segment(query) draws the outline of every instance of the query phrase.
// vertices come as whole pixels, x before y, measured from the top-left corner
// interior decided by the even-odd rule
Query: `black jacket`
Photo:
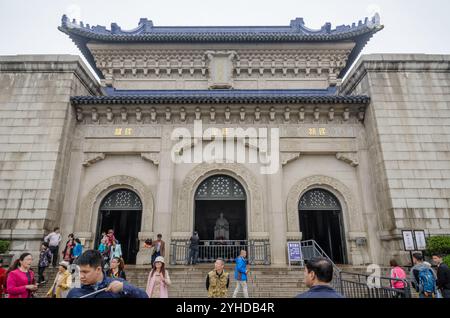
[[[103,291],[103,292],[87,297],[88,298],[149,298],[146,292],[132,285],[121,279],[114,279],[107,277],[104,273],[102,282],[95,285],[82,285],[81,288],[74,288],[69,291],[67,298],[79,298],[86,295],[94,292],[97,290],[102,289],[108,286],[111,282],[115,280],[123,282],[123,291],[119,293],[115,293]]]
[[[191,235],[190,242],[190,248],[196,250],[194,249],[199,249],[199,244],[200,240],[198,235],[193,235],[192,237]]]
[[[442,263],[438,266],[437,271],[437,286],[439,289],[443,289],[450,290],[450,271],[449,267],[446,264]]]
[[[331,286],[321,285],[318,285],[311,287],[308,291],[298,295],[294,298],[344,298],[343,296],[334,290]]]

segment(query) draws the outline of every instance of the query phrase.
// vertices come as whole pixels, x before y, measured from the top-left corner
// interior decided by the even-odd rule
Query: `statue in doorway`
[[[220,213],[220,217],[216,220],[216,222],[214,230],[214,240],[229,240],[229,222],[224,218],[223,213]]]

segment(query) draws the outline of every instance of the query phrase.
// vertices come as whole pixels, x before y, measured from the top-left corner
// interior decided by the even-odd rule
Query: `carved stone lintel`
[[[314,122],[318,122],[320,117],[320,110],[317,106],[314,110],[314,114],[313,112],[314,118]]]
[[[225,123],[229,123],[230,122],[230,118],[231,112],[229,107],[228,106],[225,110]]]
[[[284,119],[285,123],[288,123],[290,119],[290,109],[291,108],[287,107],[285,109],[284,115]]]
[[[261,118],[261,112],[259,107],[256,107],[255,112],[255,121],[259,122]]]
[[[195,120],[200,120],[201,118],[201,111],[199,107],[198,106],[195,110]]]
[[[83,113],[81,108],[77,108],[76,111],[76,117],[78,122],[82,122],[83,120]]]
[[[245,113],[245,108],[242,107],[240,110],[240,121],[243,122],[245,121],[246,111]]]
[[[301,241],[302,239],[302,232],[288,232],[287,231],[286,236],[287,241]]]
[[[357,167],[359,164],[358,158],[356,153],[337,153],[336,156],[337,159],[345,162],[349,164],[353,167]]]
[[[270,234],[267,232],[250,232],[249,235],[249,240],[260,241],[269,241],[270,239]]]
[[[335,110],[332,106],[329,110],[328,117],[328,119],[330,122],[334,120],[334,116]]]
[[[136,108],[136,121],[140,123],[142,120],[142,112],[141,108]]]
[[[288,153],[280,153],[280,159],[282,166],[284,166],[291,162],[300,157],[301,154],[300,153],[290,152]]]
[[[184,242],[189,241],[189,239],[192,235],[192,232],[172,232],[171,237],[171,241],[173,242],[177,241]]]
[[[353,125],[357,124],[357,120],[364,120],[364,108],[357,104],[349,106],[344,109],[340,107],[331,107],[325,104],[321,105],[315,105],[293,106],[274,105],[268,106],[257,106],[253,109],[242,107],[237,108],[228,106],[218,105],[187,107],[167,106],[163,109],[157,112],[156,107],[150,107],[148,111],[144,111],[140,105],[135,107],[128,105],[118,110],[110,105],[95,105],[95,107],[84,105],[76,108],[76,116],[77,124],[86,125],[92,125],[99,124],[103,127],[104,125],[145,124],[146,127],[149,124],[186,123],[191,124],[193,120],[207,120],[207,122],[220,124],[225,123],[241,124],[246,122],[249,123],[252,121],[260,123],[281,124],[307,123],[308,124],[333,124],[337,125],[346,124]]]
[[[156,165],[159,165],[160,161],[160,158],[159,153],[149,153],[145,152],[147,153],[141,153],[141,158],[152,163]]]
[[[211,107],[210,110],[210,121],[211,123],[215,123],[215,121],[216,111],[214,107]]]
[[[167,122],[169,122],[171,119],[171,109],[168,107],[167,106],[165,113],[165,117]]]
[[[180,120],[181,122],[185,122],[186,120],[186,111],[184,107],[183,106],[180,110]]]
[[[92,108],[91,113],[91,118],[92,122],[97,123],[98,123],[99,119],[98,113],[96,108]]]
[[[127,122],[128,116],[127,109],[124,107],[122,107],[121,110],[121,118],[123,123],[127,123],[128,121]]]
[[[113,121],[114,115],[111,108],[109,106],[106,111],[106,113],[107,121],[110,123],[114,122]]]
[[[88,153],[85,155],[85,159],[82,164],[83,166],[88,167],[92,165],[97,162],[105,159],[105,153]]]
[[[274,107],[271,107],[269,113],[270,122],[271,121],[275,121],[276,112]]]
[[[303,107],[301,107],[299,111],[299,122],[302,123],[304,122],[305,118],[305,108]]]
[[[343,118],[344,122],[348,121],[350,116],[350,112],[349,108],[345,108],[343,115]]]
[[[365,111],[363,107],[362,106],[359,110],[358,115],[358,120],[362,122],[364,121],[365,115]]]
[[[150,114],[151,122],[154,123],[156,122],[156,115],[157,117],[156,109],[153,107],[150,112]]]

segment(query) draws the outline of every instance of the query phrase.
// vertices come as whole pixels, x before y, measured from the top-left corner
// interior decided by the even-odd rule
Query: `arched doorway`
[[[195,194],[195,228],[199,233],[201,240],[247,240],[246,198],[246,194],[244,189],[240,183],[232,177],[225,175],[214,175],[203,181],[198,187]],[[227,223],[218,221],[223,213],[223,218],[229,223],[228,231],[215,231],[216,223]]]
[[[138,195],[133,191],[126,189],[119,189],[111,192],[103,199],[100,205],[96,241],[96,247],[100,242],[102,233],[110,229],[114,230],[116,238],[121,245],[124,261],[128,264],[136,264],[136,257],[139,247],[138,234],[141,228],[142,210],[142,203]]]
[[[195,205],[194,228],[199,234],[201,240],[210,245],[234,245],[236,250],[239,250],[239,245],[244,244],[247,239],[247,228],[246,195],[245,190],[237,180],[227,175],[214,175],[203,181],[198,187],[195,193]],[[233,259],[238,255],[216,255],[212,256],[208,251],[214,250],[214,248],[201,248],[199,258],[204,261],[210,261],[216,257],[221,257],[225,259]],[[229,248],[225,250],[232,251]]]
[[[341,206],[337,198],[329,191],[322,189],[312,189],[305,193],[301,198],[299,204],[299,213],[300,229],[303,235],[302,240],[315,240],[324,251],[335,263],[344,264],[347,262],[346,256],[342,212]]]

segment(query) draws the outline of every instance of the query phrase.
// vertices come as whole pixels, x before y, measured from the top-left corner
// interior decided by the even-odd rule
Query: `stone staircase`
[[[266,266],[250,266],[250,272],[248,280],[249,294],[250,298],[291,298],[307,289],[304,283],[303,273],[303,269],[296,267],[289,268],[286,266],[282,267]],[[206,285],[205,285],[207,273],[214,268],[214,264],[202,264],[195,266],[173,266],[167,268],[170,274],[172,284],[169,290],[169,296],[175,298],[203,298],[207,297]],[[127,279],[130,283],[140,288],[145,289],[148,275],[150,270],[149,266],[135,266],[129,265],[126,269]],[[48,268],[45,273],[47,283],[41,286],[37,293],[37,297],[44,297],[54,280],[57,270],[52,268]],[[224,269],[230,273],[230,287],[227,295],[231,298],[236,284],[234,277],[233,266],[227,264]],[[242,291],[237,297],[243,297]]]

